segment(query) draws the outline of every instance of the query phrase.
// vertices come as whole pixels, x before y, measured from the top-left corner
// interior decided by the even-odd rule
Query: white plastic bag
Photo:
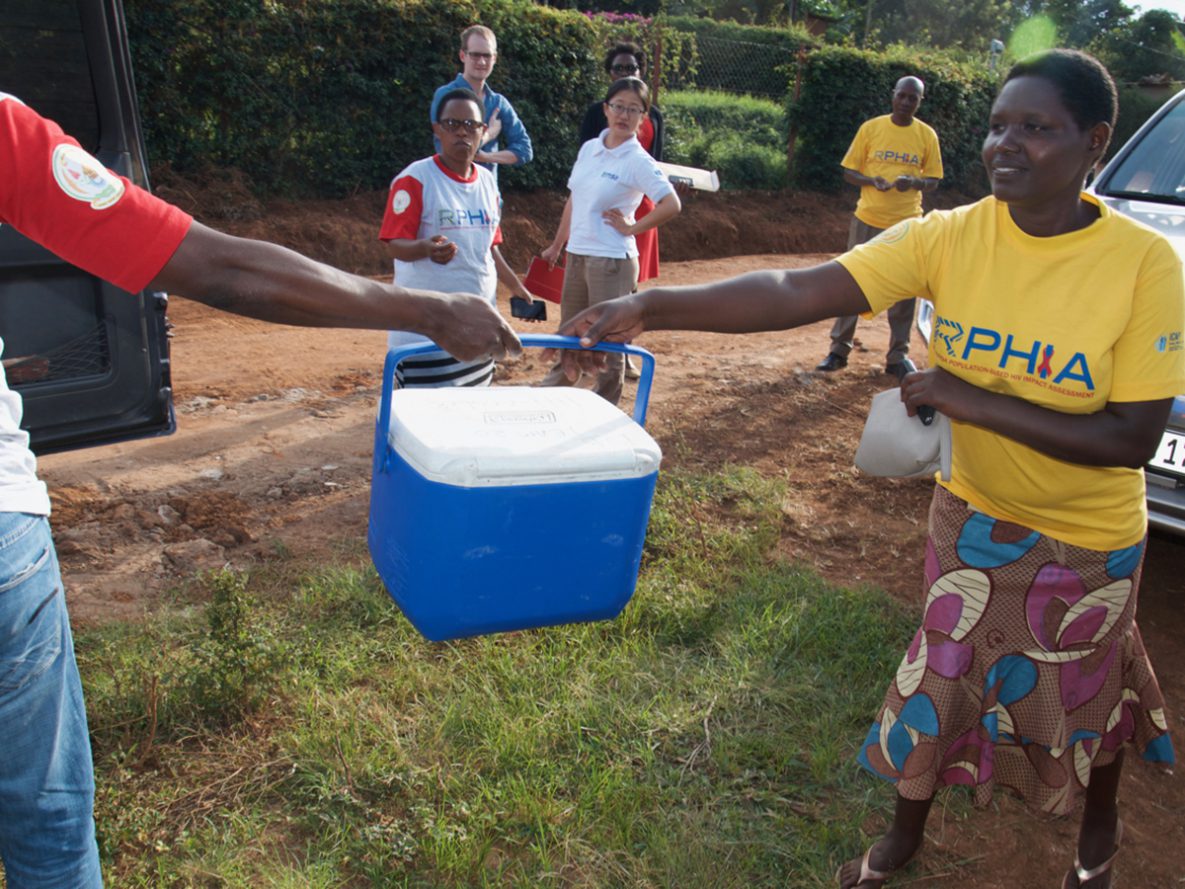
[[[949,418],[936,411],[931,425],[925,425],[918,416],[910,417],[900,397],[900,389],[894,388],[877,393],[873,398],[855,458],[855,465],[864,472],[876,476],[913,478],[931,476],[938,470],[943,481],[950,480],[951,462],[951,431]]]

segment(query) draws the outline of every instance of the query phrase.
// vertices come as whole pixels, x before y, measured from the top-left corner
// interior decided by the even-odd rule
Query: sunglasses
[[[465,55],[477,61],[491,61],[496,57],[496,53],[478,52],[471,52],[464,50]]]
[[[612,73],[622,75],[629,75],[636,74],[640,69],[638,65],[620,64],[614,64],[611,68]]]
[[[463,119],[445,118],[438,121],[439,125],[449,132],[456,132],[462,128],[471,133],[475,133],[486,129],[486,124],[482,121],[470,119]]]

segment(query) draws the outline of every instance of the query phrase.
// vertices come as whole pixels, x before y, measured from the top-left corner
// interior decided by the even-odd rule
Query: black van
[[[148,292],[130,295],[69,264],[5,226],[0,226],[0,336],[8,384],[23,396],[25,427],[38,454],[168,432],[175,428],[171,397],[165,294]],[[0,88],[56,122],[101,162],[144,188],[149,186],[121,0],[5,0],[0,22]]]

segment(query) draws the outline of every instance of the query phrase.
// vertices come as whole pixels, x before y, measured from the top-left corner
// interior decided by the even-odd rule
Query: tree
[[[1151,10],[1129,25],[1114,29],[1100,36],[1090,47],[1118,80],[1132,82],[1148,76],[1165,75],[1174,80],[1185,80],[1185,43],[1180,32],[1181,24],[1171,13],[1163,10]]]
[[[965,0],[959,3],[951,3],[946,0],[867,0],[871,25],[881,43],[905,43],[979,50],[986,49],[991,40],[1006,33],[1013,19],[1013,0]]]
[[[1101,35],[1122,28],[1130,23],[1135,12],[1120,0],[1026,0],[1017,4],[1014,24],[1018,24],[1025,19],[1037,15],[1047,15],[1056,25],[1060,45],[1077,48],[1084,48]]]

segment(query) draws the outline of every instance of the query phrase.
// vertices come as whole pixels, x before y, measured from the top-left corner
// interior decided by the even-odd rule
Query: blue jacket
[[[525,164],[533,160],[533,148],[530,137],[510,102],[502,95],[492,90],[487,83],[483,100],[486,121],[490,119],[494,112],[498,110],[501,123],[501,137],[504,142],[504,147],[514,153],[518,159],[516,166]],[[436,123],[440,101],[445,94],[452,90],[459,88],[472,89],[461,73],[455,80],[437,89],[434,94],[430,109],[430,122]],[[497,138],[482,145],[482,151],[498,151]],[[497,175],[497,164],[483,164],[490,169]],[[439,152],[441,145],[434,137],[435,149]]]

